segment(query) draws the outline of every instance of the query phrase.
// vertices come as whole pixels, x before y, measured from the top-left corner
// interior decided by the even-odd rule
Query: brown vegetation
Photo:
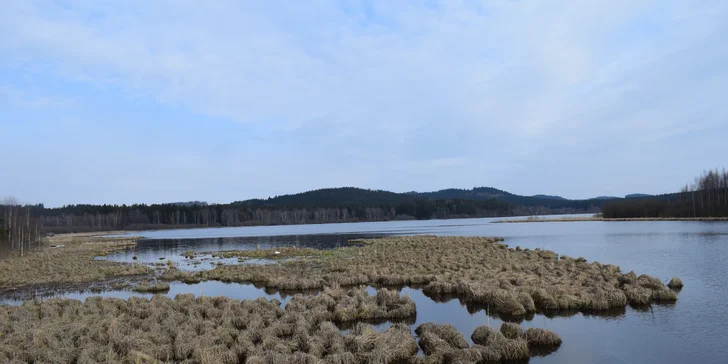
[[[682,280],[678,277],[673,277],[669,283],[668,282],[668,287],[672,289],[679,290],[683,288],[683,284]]]
[[[143,298],[117,299],[88,298],[84,303],[77,300],[54,299],[41,303],[28,302],[19,307],[1,306],[0,314],[0,362],[118,362],[255,363],[321,362],[338,363],[387,363],[410,360],[418,353],[417,344],[406,325],[396,324],[385,332],[378,332],[366,324],[357,324],[346,336],[331,322],[339,316],[340,309],[349,310],[355,301],[360,309],[370,307],[375,315],[400,315],[402,305],[414,307],[409,299],[391,291],[382,290],[375,296],[369,296],[363,288],[346,291],[334,287],[326,289],[320,298],[296,295],[284,310],[278,301],[261,299],[239,301],[223,297],[201,297],[196,299],[191,295],[179,295],[173,299],[158,295],[149,300]]]
[[[226,282],[253,283],[270,288],[286,290],[317,289],[334,284],[345,286],[366,284],[388,286],[421,285],[427,295],[455,295],[467,302],[487,307],[489,312],[508,318],[523,317],[537,312],[555,312],[560,311],[597,313],[625,307],[629,303],[640,305],[656,302],[675,302],[677,295],[656,278],[645,275],[637,277],[635,273],[623,274],[617,266],[595,262],[589,263],[583,258],[560,257],[552,251],[511,249],[495,238],[414,236],[410,237],[393,237],[361,241],[363,247],[345,247],[314,255],[308,255],[297,259],[264,266],[229,265],[193,274],[171,270],[163,278],[170,280],[218,280]]]
[[[274,249],[244,250],[224,251],[213,253],[207,253],[212,255],[217,258],[232,258],[236,257],[240,258],[259,259],[264,258],[269,259],[297,257],[314,256],[318,256],[326,254],[325,250],[314,249],[310,248],[282,247]]]
[[[523,335],[520,325],[519,325],[515,323],[509,323],[507,322],[502,324],[500,329],[501,333],[507,338],[510,339],[515,339]]]
[[[131,290],[142,293],[155,293],[166,292],[170,290],[169,284],[165,282],[157,282],[153,284],[145,281],[134,287]]]
[[[522,336],[527,342],[530,347],[536,347],[549,348],[561,346],[562,340],[559,335],[549,330],[540,328],[530,328],[524,331]]]
[[[419,326],[416,330],[421,348],[428,356],[424,362],[431,363],[476,363],[523,360],[527,359],[531,356],[525,339],[518,337],[511,339],[507,338],[500,333],[486,326],[477,328],[471,337],[475,345],[469,347],[462,334],[449,325],[440,325],[428,323]]]
[[[151,270],[143,265],[128,264],[99,260],[95,260],[94,257],[125,249],[136,245],[136,238],[120,238],[106,239],[87,234],[72,234],[49,237],[49,245],[64,246],[57,248],[47,248],[43,250],[33,252],[23,257],[16,256],[0,259],[0,291],[4,291],[30,287],[37,287],[58,284],[69,284],[99,281],[115,277],[143,275],[149,274]]]

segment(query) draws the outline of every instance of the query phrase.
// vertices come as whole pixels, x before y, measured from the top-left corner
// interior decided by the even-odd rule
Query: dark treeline
[[[728,172],[724,170],[709,171],[696,178],[694,183],[683,187],[680,193],[655,197],[656,198],[633,199],[610,201],[603,206],[602,210],[604,218],[637,218],[646,217],[687,218],[728,217]]]
[[[592,212],[599,209],[605,200],[597,198],[582,200],[571,200],[556,196],[541,195],[531,196],[526,196],[518,195],[491,187],[477,187],[472,189],[447,189],[431,192],[413,192],[408,194],[417,197],[431,199],[449,199],[456,198],[468,200],[482,200],[495,199],[507,202],[513,206],[522,206],[540,208],[545,208],[549,211],[558,211],[565,210],[579,212]]]
[[[38,206],[22,206],[16,203],[14,199],[10,198],[0,205],[0,253],[17,252],[22,256],[29,250],[37,247],[41,242],[40,218],[33,213],[37,210]]]
[[[351,188],[332,188],[266,199],[258,199],[222,204],[186,203],[142,205],[71,205],[58,208],[45,208],[40,204],[31,211],[32,216],[38,217],[43,232],[68,232],[112,230],[162,229],[166,228],[298,224],[373,221],[383,221],[399,219],[419,219],[471,217],[486,217],[562,213],[593,212],[598,211],[598,206],[592,206],[588,209],[565,207],[553,208],[545,206],[518,205],[494,198],[472,200],[456,198],[444,199],[430,199],[406,194]]]

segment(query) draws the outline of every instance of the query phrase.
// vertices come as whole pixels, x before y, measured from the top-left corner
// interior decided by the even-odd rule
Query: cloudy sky
[[[121,203],[196,200],[223,202],[297,192],[324,187],[347,186],[403,191],[492,186],[520,194],[557,194],[570,198],[674,191],[707,168],[728,167],[728,103],[728,2],[671,0],[509,1],[225,1],[95,1],[26,1],[3,1],[0,22],[0,195],[53,206],[71,203]]]

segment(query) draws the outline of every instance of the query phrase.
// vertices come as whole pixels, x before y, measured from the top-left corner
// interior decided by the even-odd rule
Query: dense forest
[[[399,219],[440,219],[466,217],[485,217],[598,212],[603,201],[595,200],[580,201],[561,199],[520,196],[492,188],[475,188],[471,190],[459,190],[453,189],[427,193],[396,193],[385,191],[343,187],[317,190],[265,199],[254,199],[224,204],[209,204],[202,202],[191,202],[147,205],[143,204],[127,205],[70,205],[57,208],[46,208],[41,204],[27,207],[32,218],[37,220],[42,232],[79,232],[86,231],[154,229],[194,227],[301,224],[370,221],[383,221]]]
[[[728,217],[728,172],[716,170],[704,173],[695,179],[694,183],[684,186],[680,193],[644,198],[637,198],[609,201],[601,208],[604,218],[633,218],[648,217],[681,218]]]

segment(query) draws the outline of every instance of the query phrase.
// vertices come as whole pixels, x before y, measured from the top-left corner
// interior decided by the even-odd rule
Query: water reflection
[[[143,239],[139,241],[136,247],[96,258],[98,259],[137,264],[145,264],[153,266],[164,266],[169,260],[179,269],[187,271],[196,271],[213,269],[220,265],[252,264],[256,265],[276,263],[275,261],[264,259],[256,259],[220,258],[207,253],[234,250],[245,250],[268,249],[287,247],[323,249],[334,249],[350,245],[349,240],[376,238],[387,234],[318,234],[300,236],[294,235],[247,237],[176,239]]]

